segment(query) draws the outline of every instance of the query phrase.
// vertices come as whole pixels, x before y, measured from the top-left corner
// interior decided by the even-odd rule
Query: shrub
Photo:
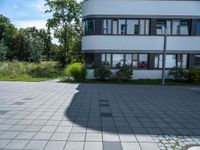
[[[184,70],[181,68],[173,68],[169,71],[168,75],[170,75],[168,76],[175,80],[179,81],[183,80],[187,80],[188,78],[188,71]]]
[[[131,67],[125,66],[124,67],[120,69],[120,70],[116,72],[116,79],[119,80],[128,81],[132,79],[133,73],[133,69]]]
[[[103,66],[99,68],[97,68],[95,69],[94,74],[95,78],[102,80],[107,80],[111,78],[112,73],[109,67]]]
[[[188,77],[191,82],[195,84],[200,84],[200,69],[191,69],[190,71],[189,69]]]
[[[66,69],[65,70],[65,75],[69,77],[73,77],[75,79],[73,80],[80,81],[84,81],[86,78],[86,72],[85,65],[80,63],[74,63],[69,65],[68,65]]]
[[[31,76],[36,77],[54,77],[61,76],[61,71],[59,70],[61,70],[57,65],[55,62],[43,62],[39,64],[38,64],[33,67],[32,68],[29,73]]]

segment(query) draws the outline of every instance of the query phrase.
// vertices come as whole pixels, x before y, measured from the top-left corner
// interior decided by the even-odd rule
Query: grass
[[[0,80],[3,81],[20,81],[33,82],[37,82],[49,80],[57,78],[62,76],[63,72],[63,68],[59,66],[57,62],[45,62],[37,63],[23,62],[13,61],[11,62],[0,62]]]
[[[34,77],[27,75],[19,75],[21,76],[16,76],[14,77],[10,76],[6,76],[0,77],[0,81],[18,81],[33,82],[38,82],[50,80],[54,79],[55,78],[40,77]]]
[[[104,81],[98,80],[92,79],[94,80],[86,80],[82,82],[79,83],[89,83],[104,84],[125,84],[140,85],[161,85],[161,80],[159,79],[141,79],[137,80],[125,81],[107,80],[102,80]],[[165,79],[165,85],[181,86],[194,86],[194,84],[186,82],[180,81],[171,80],[167,79],[166,81]],[[61,82],[74,83],[78,83],[80,82],[72,81],[68,80],[70,81],[63,81]]]

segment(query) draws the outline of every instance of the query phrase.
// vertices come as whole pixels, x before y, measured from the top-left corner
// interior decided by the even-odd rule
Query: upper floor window
[[[111,30],[112,24],[111,23],[111,19],[104,19],[103,22],[103,34],[111,34]]]
[[[117,34],[118,32],[117,33],[118,27],[118,21],[119,20],[115,19],[113,20],[112,21],[112,34]]]
[[[200,22],[197,22],[197,28],[196,32],[197,30],[196,35],[199,36],[200,36]]]
[[[165,33],[165,29],[167,33],[169,35],[189,35],[189,24],[187,20],[157,20],[156,29],[156,34],[159,35],[164,35]],[[166,25],[166,29],[165,27]]]
[[[118,33],[123,35],[126,34],[126,20],[119,20],[118,31]]]
[[[116,34],[123,35],[129,34],[132,35],[148,35],[149,33],[150,25],[150,21],[146,19],[86,19],[84,22],[84,33],[85,35],[98,34],[109,34],[118,35]]]
[[[182,20],[173,20],[172,23],[172,35],[188,35],[189,33],[189,28],[188,21]]]

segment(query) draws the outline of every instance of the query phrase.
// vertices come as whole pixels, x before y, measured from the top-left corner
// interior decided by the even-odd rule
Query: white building
[[[140,78],[155,79],[161,78],[162,68],[162,57],[164,41],[165,26],[166,26],[167,38],[167,44],[166,67],[168,69],[175,67],[187,69],[200,66],[200,1],[196,0],[150,0],[87,0],[83,2],[82,9],[82,13],[84,24],[84,35],[82,39],[82,51],[84,52],[88,73],[88,78],[93,78],[93,74],[94,68],[107,64],[113,71],[118,69],[124,65],[128,65],[134,68],[134,78],[136,79]]]

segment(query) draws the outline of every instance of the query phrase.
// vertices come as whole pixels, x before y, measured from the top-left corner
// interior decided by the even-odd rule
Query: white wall
[[[180,1],[173,0],[167,1],[161,0],[163,1],[153,0],[88,0],[83,3],[82,10],[82,12],[83,16],[94,15],[128,15],[143,16],[143,15],[147,17],[150,16],[158,16],[163,17],[161,16],[178,17],[189,17],[193,16],[194,18],[196,17],[200,17],[200,1]]]
[[[133,80],[134,79],[161,79],[162,75],[162,70],[134,70]],[[87,79],[95,79],[94,76],[94,69],[87,69]],[[168,71],[166,71],[165,76],[167,79],[168,77]],[[112,72],[116,72],[117,71],[113,69]]]
[[[102,50],[107,50],[124,51],[122,50],[130,51],[134,50],[157,51],[162,51],[163,49],[163,36],[84,36],[82,39],[82,50],[91,50],[95,51]],[[200,52],[200,37],[184,36],[169,36],[167,42],[167,50],[170,51],[189,51]]]

